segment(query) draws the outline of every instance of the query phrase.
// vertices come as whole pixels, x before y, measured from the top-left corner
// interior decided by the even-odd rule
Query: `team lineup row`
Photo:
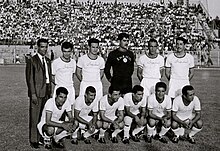
[[[69,42],[64,42],[61,46],[62,56],[56,59],[52,62],[45,56],[48,48],[48,40],[44,39],[39,39],[37,43],[38,49],[37,54],[27,60],[26,69],[26,80],[28,88],[28,95],[30,99],[30,118],[29,137],[30,143],[33,148],[38,148],[42,137],[37,129],[37,125],[40,121],[41,114],[45,104],[49,98],[55,99],[60,95],[55,93],[58,88],[63,87],[68,91],[67,99],[71,106],[71,110],[74,111],[74,108],[78,106],[77,99],[75,101],[74,74],[76,75],[80,82],[79,97],[83,98],[87,95],[86,90],[89,86],[95,88],[95,100],[101,100],[103,97],[103,88],[101,80],[104,75],[110,83],[110,87],[115,90],[119,91],[121,96],[125,96],[133,91],[132,84],[132,75],[134,71],[134,63],[135,61],[134,54],[128,50],[129,39],[129,35],[125,33],[118,34],[119,48],[109,53],[106,63],[101,56],[98,55],[99,51],[99,40],[94,38],[88,39],[89,53],[80,57],[77,62],[71,58],[73,51],[73,45]],[[164,63],[164,58],[157,53],[158,44],[155,39],[150,39],[148,42],[148,49],[149,51],[139,58],[137,64],[138,65],[137,72],[138,79],[140,80],[140,85],[143,89],[143,95],[147,98],[156,92],[154,89],[156,84],[161,81],[161,77],[165,70],[165,74],[169,81],[169,86],[168,95],[172,100],[181,94],[181,90],[185,85],[189,85],[194,73],[194,60],[192,56],[185,52],[186,39],[180,37],[176,39],[176,46],[174,52],[169,55]],[[85,120],[80,119],[79,123],[86,123]],[[52,83],[55,87],[52,94]],[[52,126],[59,127],[53,122]],[[110,92],[107,96],[112,94]]]

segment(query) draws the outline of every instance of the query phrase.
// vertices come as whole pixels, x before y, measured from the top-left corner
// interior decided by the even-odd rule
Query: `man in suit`
[[[47,99],[51,97],[51,63],[50,59],[45,56],[47,52],[48,46],[48,40],[42,38],[37,41],[37,45],[38,49],[37,54],[36,54],[27,61],[26,68],[26,81],[28,88],[28,95],[30,99],[29,120],[29,139],[31,147],[35,148],[39,148],[40,140],[40,135],[37,129],[37,124],[39,123],[43,107],[46,102]]]

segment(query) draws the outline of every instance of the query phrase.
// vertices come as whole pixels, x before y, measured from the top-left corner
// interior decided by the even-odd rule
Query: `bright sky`
[[[220,0],[188,0],[193,2],[198,1],[204,2],[203,3],[206,8],[208,5],[208,10],[211,17],[214,18],[217,16],[219,16],[220,18]],[[118,2],[129,2],[129,3],[131,2],[136,3],[134,2],[139,2],[139,0],[118,0]],[[112,2],[116,1],[114,0],[95,0],[97,1]],[[160,1],[158,0],[141,0],[141,2]],[[76,0],[79,1],[89,1],[87,0]],[[175,0],[170,0],[175,2],[177,1]],[[92,2],[94,0],[88,0]],[[165,0],[165,2],[167,1],[169,0]]]

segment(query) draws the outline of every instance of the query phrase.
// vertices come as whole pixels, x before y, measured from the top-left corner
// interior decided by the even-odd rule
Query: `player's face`
[[[152,56],[153,55],[157,53],[157,47],[158,49],[157,44],[156,42],[150,42],[149,47],[149,52]]]
[[[124,49],[128,49],[129,39],[124,37],[121,41],[120,39],[120,43],[119,46]]]
[[[164,90],[166,89],[162,87],[158,87],[155,91],[156,97],[157,98],[160,100],[163,100],[165,95],[166,90]]]
[[[89,102],[87,103],[92,103],[94,101],[96,94],[97,93],[88,92],[88,94],[86,94],[86,100]]]
[[[63,58],[68,59],[70,59],[72,54],[72,49],[70,48],[66,48],[68,49],[63,48],[62,50],[63,56]]]
[[[48,43],[42,42],[41,41],[38,47],[38,53],[43,56],[45,56],[47,52],[48,47]]]
[[[187,101],[192,102],[194,98],[195,94],[194,90],[189,90],[188,89],[187,94],[188,95],[184,96]]]
[[[97,55],[99,51],[99,44],[97,43],[91,43],[90,49],[90,53],[94,55]]]
[[[133,97],[134,103],[137,103],[141,101],[143,97],[143,91],[136,91],[138,92],[134,94],[133,92]]]
[[[56,96],[55,101],[56,101],[56,105],[59,107],[63,105],[65,102],[67,98],[67,95],[63,93],[60,93],[60,94]]]
[[[121,95],[120,96],[120,91],[113,91],[112,95],[111,93],[111,99],[114,101],[112,102],[117,102]]]
[[[181,52],[184,51],[185,47],[184,42],[181,40],[177,40],[176,42],[176,46],[177,52]]]

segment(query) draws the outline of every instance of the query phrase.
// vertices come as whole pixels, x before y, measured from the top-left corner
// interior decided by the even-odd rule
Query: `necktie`
[[[43,70],[46,75],[46,69],[45,62],[45,58],[43,56],[42,58]]]

